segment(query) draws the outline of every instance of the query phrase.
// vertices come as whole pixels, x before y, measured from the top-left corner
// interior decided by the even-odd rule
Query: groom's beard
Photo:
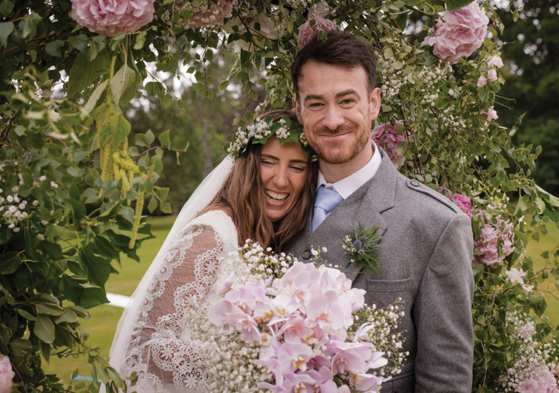
[[[356,125],[348,125],[344,124],[333,130],[326,127],[321,127],[313,130],[312,137],[306,136],[310,145],[317,154],[319,158],[329,164],[342,164],[350,161],[358,155],[365,147],[370,140],[370,132],[361,133]],[[349,138],[343,141],[327,141],[321,140],[320,135],[335,135],[342,134],[350,132],[353,139]],[[317,136],[315,140],[314,134]]]

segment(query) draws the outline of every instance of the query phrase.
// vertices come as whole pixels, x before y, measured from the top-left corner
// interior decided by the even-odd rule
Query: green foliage
[[[294,2],[247,0],[238,3],[226,24],[190,29],[185,26],[194,11],[180,8],[177,2],[157,2],[154,21],[135,33],[100,36],[80,27],[70,18],[72,1],[47,2],[35,0],[0,1],[0,104],[1,182],[3,208],[19,210],[0,217],[0,340],[2,352],[10,357],[17,371],[17,386],[28,391],[60,391],[62,387],[56,376],[44,375],[42,363],[54,356],[87,353],[94,381],[98,379],[112,392],[125,386],[98,348],[90,348],[79,320],[88,317],[87,309],[106,302],[104,285],[122,254],[137,259],[136,252],[142,241],[150,237],[150,229],[141,214],[145,200],[148,210],[172,211],[166,200],[170,190],[156,184],[168,162],[169,153],[184,151],[184,144],[173,146],[170,137],[175,128],[163,123],[166,112],[176,112],[174,105],[201,114],[195,127],[182,127],[187,133],[195,129],[202,140],[219,134],[209,120],[216,112],[224,122],[228,120],[227,104],[243,112],[233,122],[241,127],[253,119],[254,102],[261,102],[262,86],[266,91],[266,107],[287,108],[295,92],[288,73],[296,52],[298,28],[308,19],[308,9]],[[532,260],[523,254],[528,242],[559,222],[558,199],[537,186],[531,177],[540,148],[533,147],[533,141],[515,147],[511,130],[487,119],[489,108],[506,106],[508,101],[501,96],[505,75],[479,89],[477,79],[489,71],[488,59],[500,53],[502,24],[498,14],[486,3],[482,4],[491,19],[491,36],[476,53],[452,66],[441,64],[427,49],[402,34],[408,16],[419,13],[428,16],[426,28],[436,23],[436,13],[470,3],[465,0],[402,0],[328,1],[329,9],[327,17],[373,46],[377,53],[383,101],[378,123],[401,121],[409,139],[396,149],[405,156],[400,172],[437,190],[442,186],[471,198],[476,213],[471,223],[477,240],[485,223],[510,222],[514,228],[514,251],[495,266],[474,265],[476,288],[474,299],[475,349],[475,391],[497,391],[504,370],[512,360],[507,354],[510,332],[506,316],[519,310],[538,319],[547,307],[539,284],[556,282],[559,272],[558,251],[548,251],[549,264],[534,272]],[[178,101],[161,81],[148,82],[143,90],[137,90],[151,66],[175,76],[184,63],[195,83]],[[126,117],[122,109],[141,94],[159,102],[158,117],[149,119],[155,132],[138,127],[137,119]],[[558,335],[557,328],[540,318],[536,338],[542,343]],[[505,273],[514,267],[525,271],[525,287],[512,282]],[[214,74],[215,63],[229,64],[229,71],[223,81]],[[548,95],[555,90],[552,75],[538,88]],[[222,49],[232,49],[236,61],[223,61]],[[92,386],[72,386],[70,390],[96,389]]]

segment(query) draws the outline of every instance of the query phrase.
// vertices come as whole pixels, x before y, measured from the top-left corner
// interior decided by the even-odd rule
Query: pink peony
[[[8,393],[12,385],[12,379],[14,378],[15,374],[12,369],[11,363],[8,357],[4,357],[0,358],[0,393]]]
[[[517,388],[519,393],[559,393],[559,389],[557,387],[557,381],[547,366],[543,364],[538,364],[529,369],[529,378],[522,380]]]
[[[494,56],[488,61],[488,66],[491,67],[495,67],[500,68],[504,65],[502,60],[498,55]]]
[[[463,194],[455,194],[454,193],[453,198],[458,208],[463,212],[470,218],[472,218],[471,200],[467,197],[462,195]]]
[[[299,28],[299,33],[297,37],[297,41],[299,48],[302,48],[308,43],[321,31],[329,32],[337,30],[337,28],[333,21],[324,18],[318,15],[314,15],[302,25]],[[310,22],[314,19],[316,23],[312,27]]]
[[[495,111],[493,106],[491,106],[487,112],[482,111],[481,113],[487,115],[487,118],[486,123],[490,123],[492,120],[497,119],[499,118],[496,111]]]
[[[461,194],[456,193],[452,195],[451,191],[447,188],[441,186],[438,191],[449,199],[453,200],[457,207],[470,218],[472,218],[472,210],[471,206],[472,206],[470,198]]]
[[[492,69],[488,71],[487,78],[489,81],[493,82],[497,80],[497,73],[495,69]]]
[[[480,9],[478,3],[474,1],[468,5],[457,10],[449,10],[445,11],[437,23],[433,35],[428,35],[422,44],[434,46],[433,53],[443,61],[452,64],[457,63],[460,58],[469,56],[477,49],[481,46],[486,35],[489,20],[484,11]]]
[[[177,7],[180,12],[187,10],[193,15],[188,19],[181,18],[180,24],[186,29],[190,29],[194,30],[203,27],[210,27],[222,24],[224,19],[231,17],[234,4],[236,3],[236,0],[218,0],[216,3],[205,0],[203,1],[184,2],[184,3],[177,2]]]
[[[389,123],[382,124],[374,128],[371,133],[371,138],[374,142],[385,150],[390,158],[393,164],[397,167],[401,166],[405,161],[405,157],[403,155],[399,155],[397,149],[398,143],[406,143],[409,135],[405,130],[399,135],[397,132],[397,126],[403,126],[404,123],[400,121],[396,121],[394,127]]]
[[[474,256],[476,264],[484,264],[490,266],[497,263],[502,263],[505,257],[514,252],[514,236],[512,224],[508,221],[504,221],[500,217],[496,217],[496,222],[486,222],[482,211],[479,211],[478,214],[483,224],[481,235],[475,240],[474,247]]]
[[[484,76],[480,76],[478,80],[477,85],[478,87],[482,87],[486,85],[487,81],[487,80]]]
[[[72,0],[72,18],[81,25],[95,33],[111,35],[119,33],[131,33],[152,21],[154,12],[153,0]]]

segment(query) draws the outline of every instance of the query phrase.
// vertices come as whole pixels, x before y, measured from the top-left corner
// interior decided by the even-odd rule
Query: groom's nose
[[[337,129],[340,126],[344,124],[344,120],[343,116],[342,109],[334,105],[329,105],[326,109],[324,118],[322,122],[322,125],[333,131]]]

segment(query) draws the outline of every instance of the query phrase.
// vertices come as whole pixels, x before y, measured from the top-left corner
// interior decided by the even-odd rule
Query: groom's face
[[[299,121],[303,124],[306,137],[309,143],[323,161],[329,164],[336,164],[355,163],[359,167],[364,166],[370,158],[372,153],[370,138],[371,123],[378,115],[380,104],[380,90],[376,88],[369,92],[367,75],[362,67],[348,68],[309,61],[302,67],[298,82],[298,96],[293,102]]]

